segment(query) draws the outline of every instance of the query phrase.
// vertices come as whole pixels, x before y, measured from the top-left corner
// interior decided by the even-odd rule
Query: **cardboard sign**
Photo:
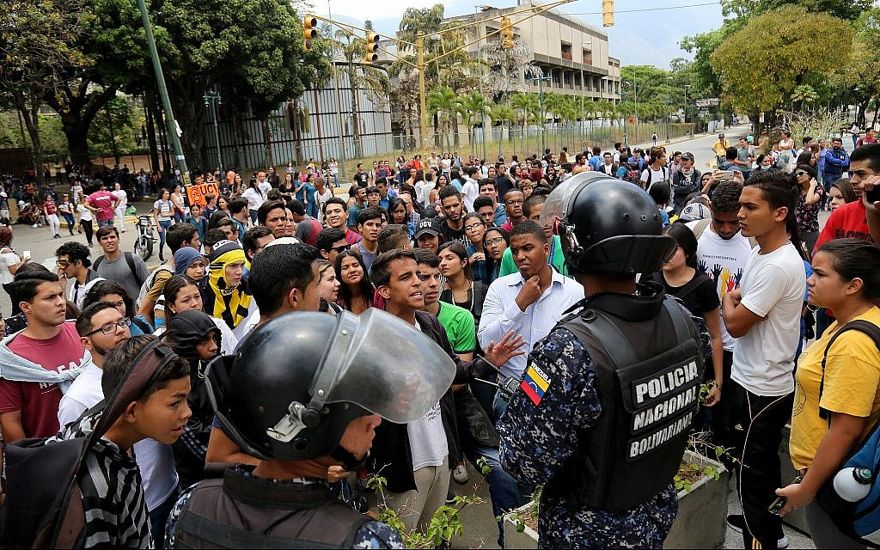
[[[206,183],[199,185],[190,185],[186,186],[186,190],[189,202],[190,205],[197,204],[203,208],[206,204],[205,195],[212,194],[216,197],[219,197],[219,186],[215,183]]]

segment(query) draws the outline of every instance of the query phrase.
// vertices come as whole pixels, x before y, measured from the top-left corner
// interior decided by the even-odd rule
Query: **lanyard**
[[[551,238],[551,244],[550,253],[548,257],[548,265],[553,265],[553,261],[555,253],[555,240],[552,235]]]

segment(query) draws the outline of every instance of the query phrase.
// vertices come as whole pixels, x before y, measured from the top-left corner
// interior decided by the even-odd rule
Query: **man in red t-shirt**
[[[6,441],[15,441],[24,438],[53,436],[59,431],[58,408],[63,393],[80,371],[84,363],[85,350],[73,323],[65,323],[66,303],[63,289],[57,275],[46,270],[34,268],[18,272],[14,281],[7,286],[11,298],[18,303],[27,320],[27,328],[0,344],[0,428]]]
[[[94,192],[88,196],[84,206],[94,213],[96,219],[99,227],[109,225],[113,225],[115,209],[119,203],[119,199],[106,190],[102,184],[99,190]]]
[[[873,188],[880,180],[880,144],[868,144],[854,151],[850,157],[850,182],[857,197],[856,201],[838,207],[829,217],[815,245],[814,253],[827,241],[840,238],[857,238],[872,244],[876,243],[877,232],[872,236],[868,222],[868,214],[863,197],[866,186]],[[872,215],[876,215],[876,210],[871,206]]]

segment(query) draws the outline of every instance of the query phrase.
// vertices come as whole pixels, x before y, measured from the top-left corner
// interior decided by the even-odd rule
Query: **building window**
[[[572,48],[571,44],[561,43],[561,58],[567,60],[572,61],[573,57],[572,56]]]
[[[582,54],[582,63],[585,65],[592,65],[592,54],[591,50],[585,49],[583,49]]]

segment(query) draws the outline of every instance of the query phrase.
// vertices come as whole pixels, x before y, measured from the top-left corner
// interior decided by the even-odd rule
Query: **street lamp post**
[[[141,15],[147,43],[151,57],[158,88],[165,113],[167,133],[171,140],[174,149],[177,162],[184,184],[189,184],[189,173],[185,157],[177,131],[178,126],[174,117],[162,69],[148,12],[144,0],[138,0],[138,5]]]
[[[689,124],[688,121],[688,113],[687,108],[688,110],[689,96],[689,90],[691,86],[689,84],[685,84],[684,109],[684,120],[685,124]],[[692,139],[693,135],[693,131],[692,126],[689,125],[688,128],[689,135]]]
[[[220,171],[223,172],[223,163],[218,121],[218,105],[222,105],[222,99],[219,93],[214,91],[208,91],[203,96],[205,106],[209,111],[212,119],[214,136],[216,148],[217,165]]]

